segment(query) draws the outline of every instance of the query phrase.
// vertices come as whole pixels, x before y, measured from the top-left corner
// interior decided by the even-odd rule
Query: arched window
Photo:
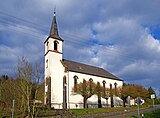
[[[113,90],[111,82],[110,85],[110,96],[113,97]]]
[[[117,87],[117,83],[115,81],[114,85],[116,89]]]
[[[93,85],[92,82],[93,84],[93,79],[91,77],[89,80],[90,86],[89,84],[90,88],[90,89],[91,94],[93,89]]]
[[[48,68],[48,58],[46,61],[46,68]]]
[[[91,78],[88,80],[91,82],[93,82],[93,79]]]
[[[51,108],[51,77],[47,77],[46,80],[46,86],[49,86],[47,87],[48,89],[46,93],[46,104],[50,106]]]
[[[46,45],[47,47],[47,52],[49,49],[49,43],[48,41]]]
[[[111,107],[114,107],[113,95],[112,84],[110,84],[110,96],[111,102],[110,100]]]
[[[103,84],[103,88],[105,86],[106,82],[104,79],[102,82]]]
[[[74,90],[77,91],[77,82],[78,76],[75,75],[73,78],[74,78]]]
[[[87,80],[83,79],[83,91],[86,91],[86,85],[87,87],[86,82],[86,81]]]
[[[67,83],[66,79],[66,76],[63,77],[63,82],[65,85],[65,87]]]
[[[103,96],[106,97],[106,84],[105,86],[106,82],[104,79],[102,83],[103,83]]]
[[[54,50],[57,51],[58,49],[58,41],[54,41]]]
[[[101,91],[100,82],[97,82],[97,91],[98,103],[98,108],[102,108],[101,100],[102,94],[101,96]]]
[[[67,85],[66,76],[64,76],[63,79],[63,108],[66,109],[67,107]]]
[[[114,85],[115,87],[115,92],[114,90],[116,97],[117,95],[117,83],[115,81]]]
[[[101,89],[100,91],[100,82],[97,82],[97,91],[100,96]]]

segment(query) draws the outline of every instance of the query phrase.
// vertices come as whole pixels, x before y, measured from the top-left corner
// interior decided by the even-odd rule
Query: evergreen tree
[[[149,87],[148,89],[149,95],[149,99],[151,95],[154,94],[155,94],[156,97],[156,94],[152,87]]]

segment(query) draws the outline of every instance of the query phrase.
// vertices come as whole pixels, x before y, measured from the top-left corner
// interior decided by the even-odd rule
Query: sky
[[[159,94],[160,88],[160,13],[159,0],[31,0],[33,1],[25,0],[7,0],[3,1],[0,1],[0,75],[16,76],[16,67],[19,60],[23,57],[27,58],[31,63],[44,62],[44,42],[49,34],[54,10],[56,7],[56,15],[60,37],[64,40],[63,49],[63,58],[87,64],[103,68],[112,73],[121,79],[123,79],[125,83],[136,84],[142,85],[146,87],[153,87],[155,91]]]

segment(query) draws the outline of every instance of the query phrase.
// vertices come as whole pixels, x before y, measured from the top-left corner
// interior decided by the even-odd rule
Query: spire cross
[[[54,17],[56,13],[56,7],[55,5],[54,12]]]

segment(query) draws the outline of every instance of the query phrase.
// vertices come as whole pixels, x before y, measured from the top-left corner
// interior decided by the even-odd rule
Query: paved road
[[[140,112],[140,114],[143,113],[154,111],[156,109],[160,109],[160,105],[157,105],[153,108],[141,109]],[[112,115],[104,117],[101,118],[125,118],[123,113],[115,115]],[[126,112],[126,118],[133,115],[137,115],[138,114],[137,111],[136,109],[136,111],[132,111],[128,112],[130,111]]]
[[[124,117],[124,112],[123,111],[111,112],[104,113],[98,114],[89,114],[81,116],[73,116],[73,117],[69,115],[67,116],[64,115],[63,110],[61,114],[60,112],[61,115],[54,116],[50,117],[40,117],[43,118],[126,118],[133,115],[137,115],[137,110],[133,111],[127,111],[126,113],[126,117]],[[153,111],[157,109],[160,109],[160,105],[156,105],[154,108],[150,108],[142,109],[140,111],[140,115],[142,113],[149,112]]]

